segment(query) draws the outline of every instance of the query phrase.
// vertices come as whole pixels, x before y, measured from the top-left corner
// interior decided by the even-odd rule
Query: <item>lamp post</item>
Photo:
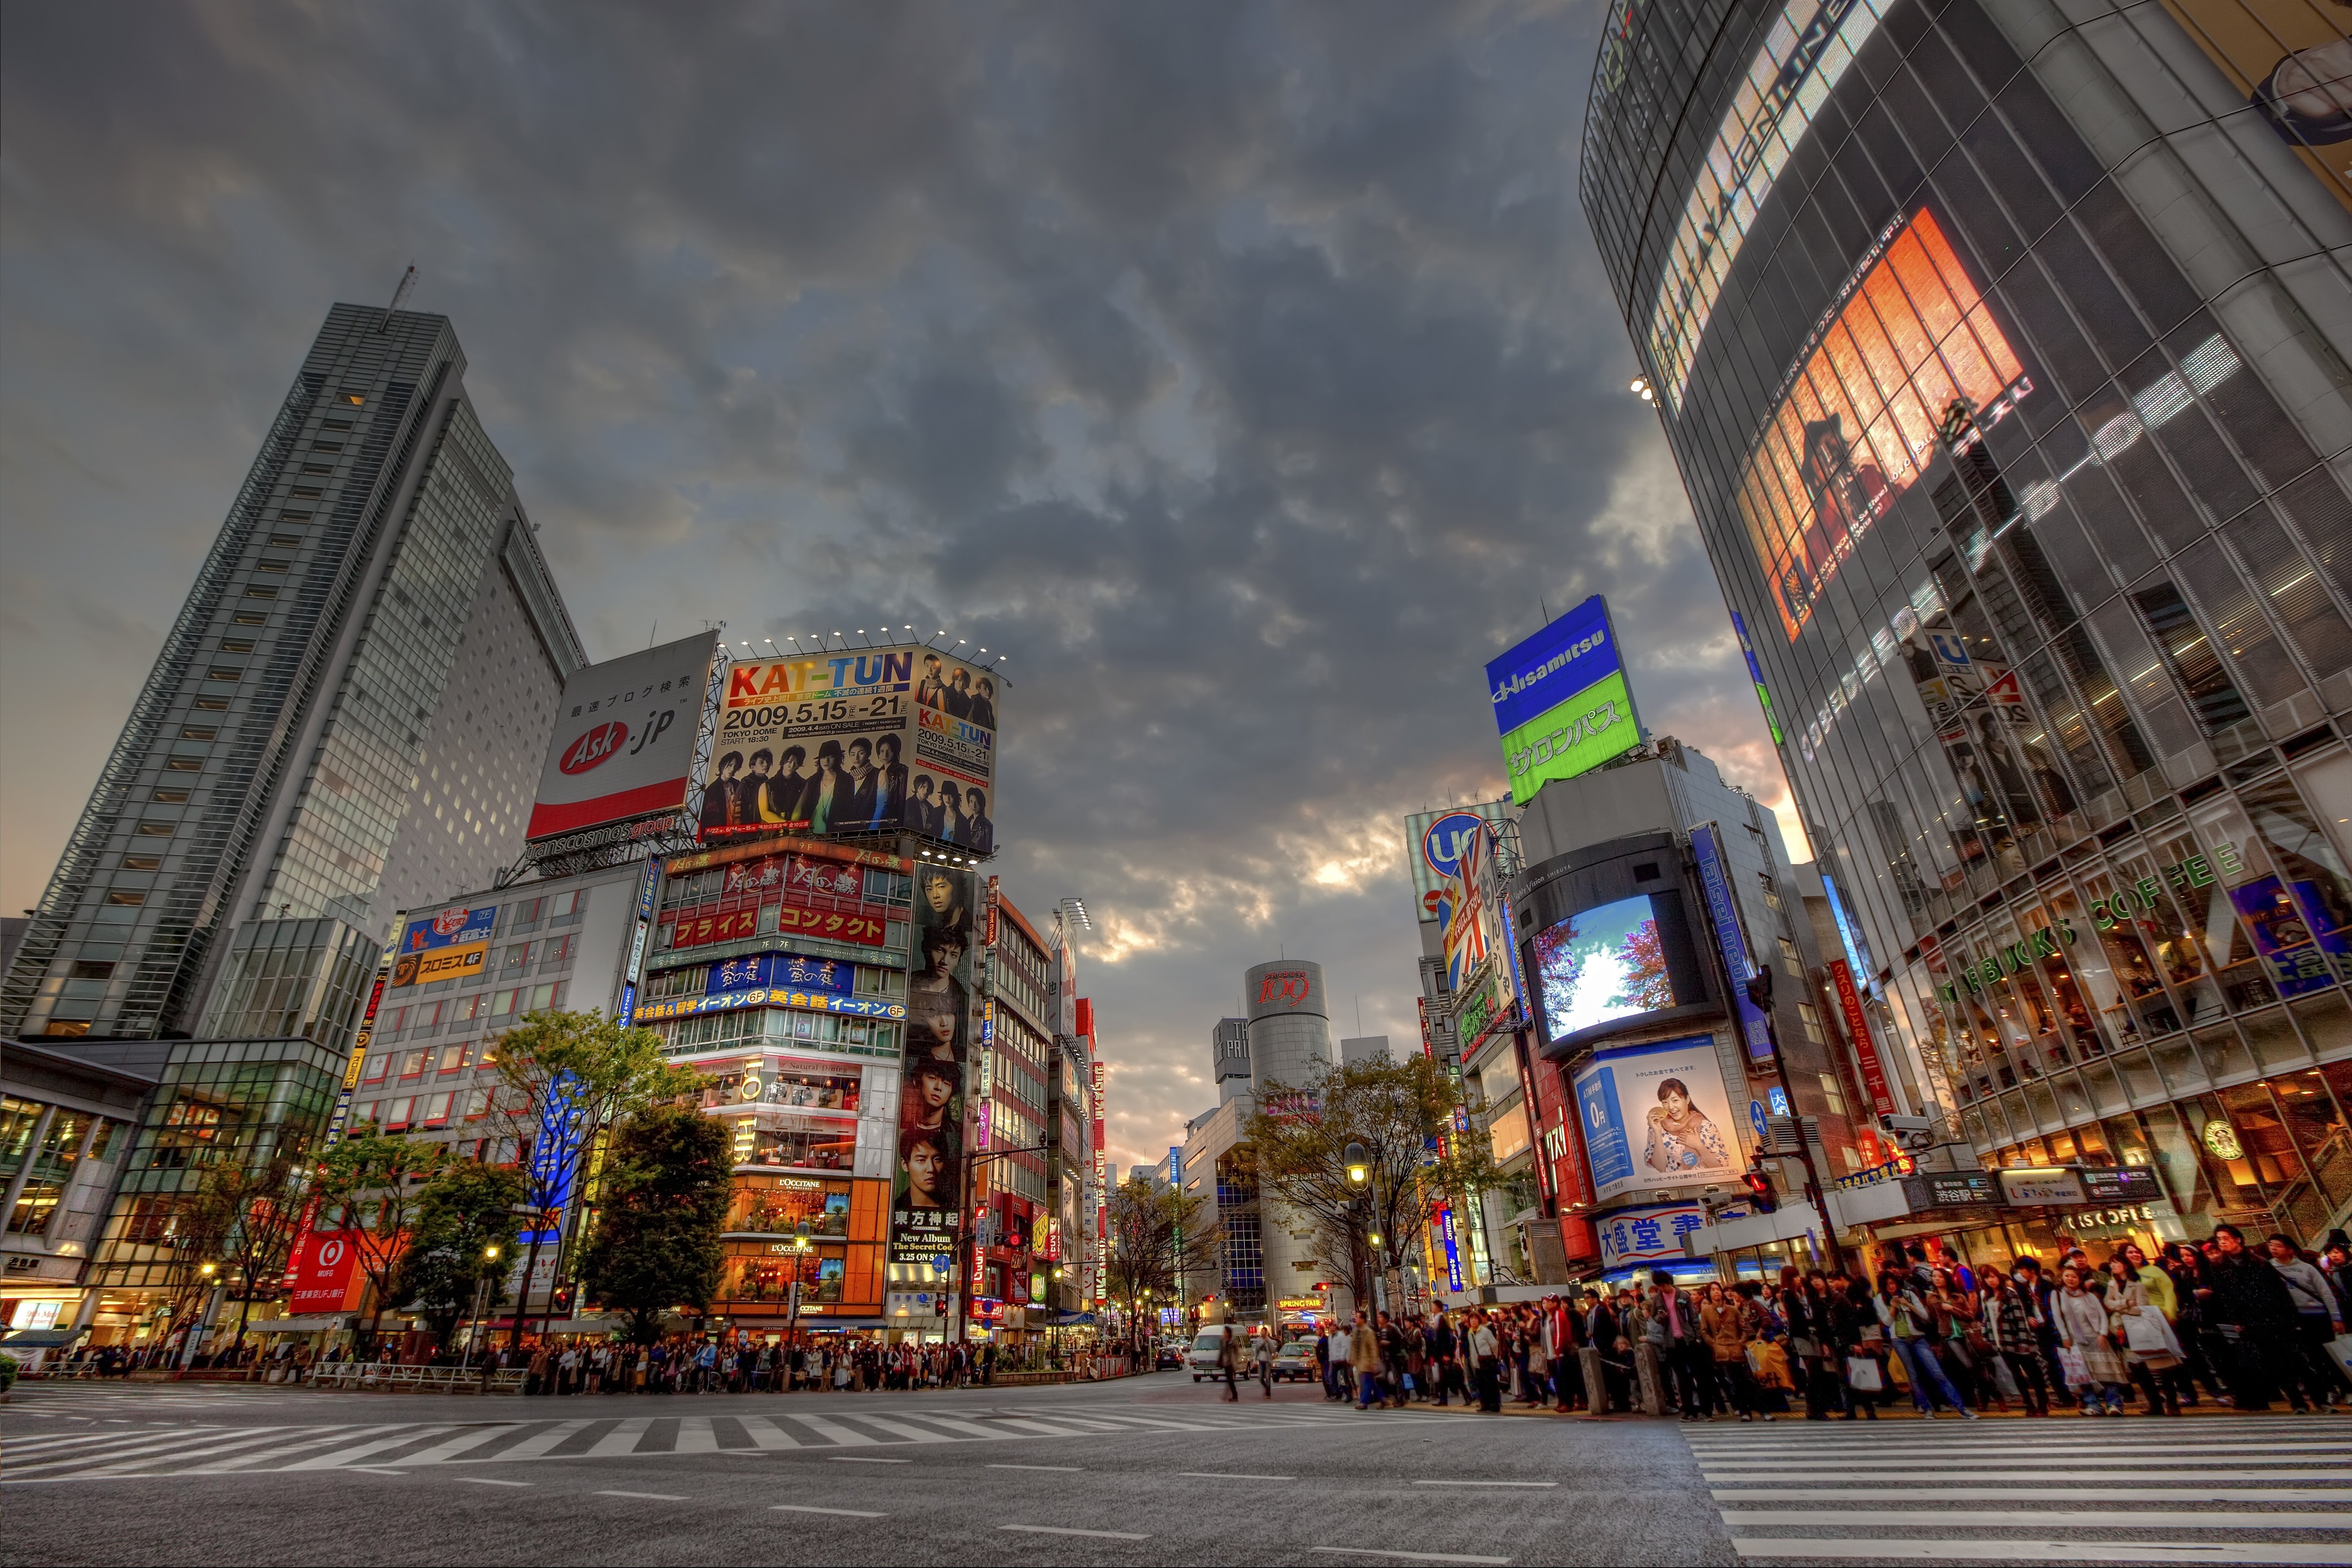
[[[483,1261],[486,1267],[478,1271],[465,1352],[461,1358],[461,1370],[470,1367],[470,1356],[479,1331],[484,1296],[493,1266],[499,1256],[500,1248],[493,1243],[485,1248]]]
[[[1363,1230],[1370,1254],[1369,1260],[1374,1288],[1372,1293],[1375,1311],[1382,1310],[1384,1289],[1384,1258],[1382,1240],[1372,1208],[1373,1194],[1370,1189],[1371,1173],[1369,1154],[1362,1143],[1351,1141],[1343,1149],[1343,1165],[1347,1184],[1360,1194],[1350,1203],[1354,1218]]]
[[[810,1221],[803,1217],[796,1226],[793,1243],[793,1276],[789,1291],[786,1344],[788,1357],[796,1334],[797,1311],[803,1281],[802,1277],[807,1258],[812,1250]]]

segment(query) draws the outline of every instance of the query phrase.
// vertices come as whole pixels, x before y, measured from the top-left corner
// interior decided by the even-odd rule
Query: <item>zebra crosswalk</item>
[[[42,1432],[0,1444],[0,1485],[325,1470],[390,1468],[653,1456],[810,1451],[850,1453],[948,1444],[1271,1430],[1321,1425],[1366,1429],[1320,1412],[1111,1411],[1039,1407],[929,1409],[891,1402],[886,1414],[829,1403],[821,1414],[784,1400],[785,1409],[748,1410],[749,1401],[729,1401],[728,1414],[641,1414],[643,1401],[630,1400],[616,1410],[566,1418],[268,1425],[201,1423]]]
[[[2318,1417],[2071,1418],[1815,1425],[1807,1422],[1685,1431],[1737,1553],[1744,1560],[2074,1562],[2091,1554],[2105,1561],[2352,1564],[2352,1422]]]

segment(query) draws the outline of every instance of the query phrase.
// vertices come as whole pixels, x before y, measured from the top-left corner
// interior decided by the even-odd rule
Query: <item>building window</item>
[[[153,855],[125,854],[121,863],[124,869],[137,871],[152,871],[160,869],[161,858]]]
[[[106,901],[109,905],[121,907],[142,907],[147,895],[142,891],[118,890],[108,893]]]
[[[1827,1044],[1826,1037],[1816,1010],[1810,1003],[1800,1001],[1796,1005],[1808,1039],[1818,1044]]]
[[[220,647],[222,651],[241,654],[248,654],[254,651],[257,643],[251,638],[226,637],[222,640]]]

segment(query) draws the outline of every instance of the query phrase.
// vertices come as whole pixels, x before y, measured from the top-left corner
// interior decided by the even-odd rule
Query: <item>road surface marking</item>
[[[1046,1471],[1064,1473],[1084,1473],[1081,1467],[1012,1464],[990,1464],[984,1468],[1013,1470]]]
[[[455,1478],[461,1482],[515,1488],[530,1488],[533,1483],[502,1479],[468,1476]]]
[[[1185,1479],[1255,1479],[1274,1481],[1289,1481],[1297,1479],[1295,1476],[1282,1475],[1217,1472],[1176,1472],[1178,1477]]]
[[[887,1517],[886,1513],[871,1511],[803,1505],[772,1505],[772,1511],[789,1511],[832,1516],[873,1519]]]
[[[2263,1510],[2197,1512],[2113,1510],[1737,1510],[1722,1511],[1727,1525],[1824,1525],[1843,1527],[1896,1526],[1906,1528],[2022,1528],[2057,1531],[2095,1528],[2352,1530],[2352,1514]]]
[[[1149,1540],[1149,1534],[1065,1527],[1020,1524],[1007,1524],[997,1527],[1003,1531],[1017,1532],[1134,1541]]]
[[[2091,1555],[2106,1562],[2177,1562],[2332,1565],[2352,1564],[2352,1547],[2277,1542],[2234,1542],[2192,1545],[2169,1542],[2103,1540],[2094,1542],[2021,1539],[1734,1538],[1733,1546],[1745,1557],[1774,1557],[2074,1562]]]
[[[1344,1547],[1315,1547],[1307,1549],[1310,1553],[1359,1555],[1397,1560],[1486,1565],[1505,1565],[1513,1562],[1510,1558],[1501,1557]]]
[[[1424,1479],[1413,1481],[1413,1485],[1426,1487],[1501,1488],[1548,1489],[1555,1488],[1559,1483],[1544,1481],[1446,1479],[1436,1480]]]
[[[677,1501],[689,1500],[686,1496],[671,1494],[659,1494],[638,1491],[612,1489],[597,1490],[591,1495],[652,1500]]]

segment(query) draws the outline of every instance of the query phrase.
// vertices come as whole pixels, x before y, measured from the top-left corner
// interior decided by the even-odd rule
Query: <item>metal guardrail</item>
[[[526,1375],[523,1370],[388,1364],[357,1362],[313,1366],[307,1381],[308,1386],[320,1390],[433,1393],[457,1394],[521,1394]]]

